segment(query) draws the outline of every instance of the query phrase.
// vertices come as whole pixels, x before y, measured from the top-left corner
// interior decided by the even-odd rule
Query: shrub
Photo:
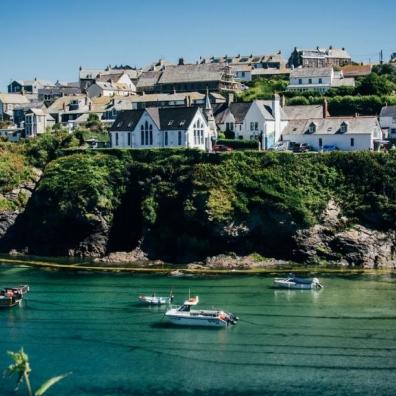
[[[218,139],[217,144],[225,145],[234,149],[250,150],[254,150],[258,149],[258,141],[254,140],[250,140],[230,139]]]

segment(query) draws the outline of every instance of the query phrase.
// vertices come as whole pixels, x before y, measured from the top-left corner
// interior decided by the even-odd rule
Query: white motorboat
[[[181,306],[169,309],[165,314],[165,315],[170,322],[176,325],[191,326],[218,327],[225,327],[236,324],[239,318],[230,313],[227,313],[221,310],[194,310],[190,307],[197,305],[199,302],[199,296],[188,298]]]
[[[291,274],[286,278],[276,278],[274,281],[274,285],[281,288],[294,289],[301,289],[305,290],[314,289],[318,289],[323,287],[318,278],[298,278]]]
[[[174,298],[173,294],[168,297],[155,296],[154,293],[152,296],[148,296],[142,295],[139,296],[139,301],[145,304],[152,305],[166,305],[171,304]]]

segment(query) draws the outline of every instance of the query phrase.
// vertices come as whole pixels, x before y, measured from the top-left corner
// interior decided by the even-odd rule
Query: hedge
[[[219,139],[218,141],[217,139],[217,144],[221,145],[225,145],[234,149],[250,150],[254,149],[252,150],[258,149],[258,141],[254,140],[250,140],[230,139]]]

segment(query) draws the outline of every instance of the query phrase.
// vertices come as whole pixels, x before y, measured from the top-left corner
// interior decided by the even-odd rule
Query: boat
[[[169,297],[156,296],[153,292],[153,295],[151,296],[140,295],[138,298],[140,302],[141,302],[148,305],[168,305],[172,303],[174,298],[173,294],[171,293]]]
[[[320,282],[318,278],[299,278],[291,274],[286,278],[275,278],[274,285],[281,288],[294,289],[301,289],[306,290],[323,288],[323,286]]]
[[[165,315],[169,322],[176,325],[189,326],[218,327],[225,327],[236,324],[239,318],[230,313],[227,313],[221,310],[194,310],[190,308],[199,304],[199,296],[194,296],[185,301],[183,305],[177,307],[173,307],[166,312]]]
[[[22,300],[24,295],[30,290],[28,285],[19,285],[21,286],[11,287],[6,287],[2,290],[0,292],[0,308],[10,308],[20,304]]]

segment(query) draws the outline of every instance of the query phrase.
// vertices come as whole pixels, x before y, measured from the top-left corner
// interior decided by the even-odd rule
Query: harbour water
[[[0,287],[28,282],[31,289],[21,307],[0,311],[0,372],[9,364],[6,350],[18,350],[22,345],[29,356],[32,368],[31,379],[35,388],[48,377],[67,372],[73,373],[49,391],[47,395],[226,395],[392,395],[396,388],[396,277],[391,275],[331,276],[320,276],[325,288],[317,291],[293,291],[272,289],[272,277],[224,277],[174,278],[159,276],[57,272],[2,265],[0,269]],[[236,326],[222,329],[188,328],[172,327],[164,322],[164,308],[143,306],[137,303],[138,294],[168,294],[172,288],[176,303],[181,302],[190,294],[199,294],[202,308],[223,308],[238,315],[241,319]],[[0,378],[0,392],[2,396],[15,395],[13,380]],[[23,387],[16,395],[25,394]]]

